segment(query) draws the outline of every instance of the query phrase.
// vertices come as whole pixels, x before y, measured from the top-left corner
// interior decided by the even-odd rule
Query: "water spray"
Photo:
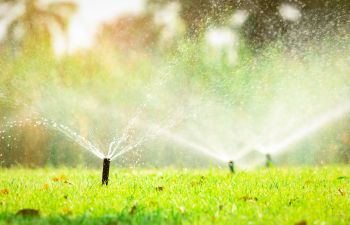
[[[266,154],[266,160],[265,164],[266,168],[271,168],[273,165],[272,158],[270,154]]]
[[[230,171],[233,175],[235,172],[234,160],[233,162],[232,160],[228,162],[228,166],[230,170]]]
[[[110,158],[104,158],[103,160],[103,164],[102,179],[102,185],[108,185],[109,174],[110,164]]]

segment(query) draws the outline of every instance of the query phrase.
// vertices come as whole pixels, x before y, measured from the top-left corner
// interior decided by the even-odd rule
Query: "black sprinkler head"
[[[270,154],[266,154],[266,162],[265,166],[268,168],[272,167],[273,165],[272,158]]]
[[[235,171],[234,160],[233,162],[232,160],[228,162],[228,166],[231,172],[231,173],[235,173]]]
[[[103,160],[103,164],[102,179],[102,185],[108,185],[109,174],[110,164],[110,159],[108,158],[104,158]]]

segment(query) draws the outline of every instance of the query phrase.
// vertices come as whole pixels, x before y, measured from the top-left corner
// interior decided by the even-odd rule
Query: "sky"
[[[78,12],[73,16],[71,22],[68,33],[68,46],[70,52],[80,49],[88,48],[94,43],[94,39],[95,35],[98,30],[99,26],[103,23],[117,18],[125,14],[134,14],[139,13],[143,11],[145,6],[145,0],[76,0],[79,6]],[[64,48],[65,42],[63,37],[57,37],[55,41],[55,48],[56,52],[64,51],[65,47]]]

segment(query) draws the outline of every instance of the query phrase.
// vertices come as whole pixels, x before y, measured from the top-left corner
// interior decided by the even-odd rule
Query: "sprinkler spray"
[[[103,164],[102,179],[102,185],[108,185],[109,174],[110,164],[110,159],[108,158],[104,158],[103,160]]]
[[[232,174],[236,172],[235,171],[234,160],[233,162],[232,160],[228,162],[228,166]]]
[[[265,165],[268,169],[269,168],[273,166],[272,158],[270,154],[266,154],[266,161]]]

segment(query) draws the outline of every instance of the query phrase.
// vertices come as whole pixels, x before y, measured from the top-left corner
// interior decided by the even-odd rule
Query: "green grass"
[[[220,171],[215,169],[209,170],[113,170],[110,179],[110,186],[100,186],[100,171],[96,171],[81,169],[46,169],[30,170],[24,169],[0,169],[0,224],[157,224],[303,224],[303,220],[308,224],[350,224],[350,177],[350,167],[343,166],[338,167],[261,169],[248,172],[242,172],[232,175],[225,170]],[[17,216],[17,212],[23,208],[37,209],[40,213],[40,217]]]

